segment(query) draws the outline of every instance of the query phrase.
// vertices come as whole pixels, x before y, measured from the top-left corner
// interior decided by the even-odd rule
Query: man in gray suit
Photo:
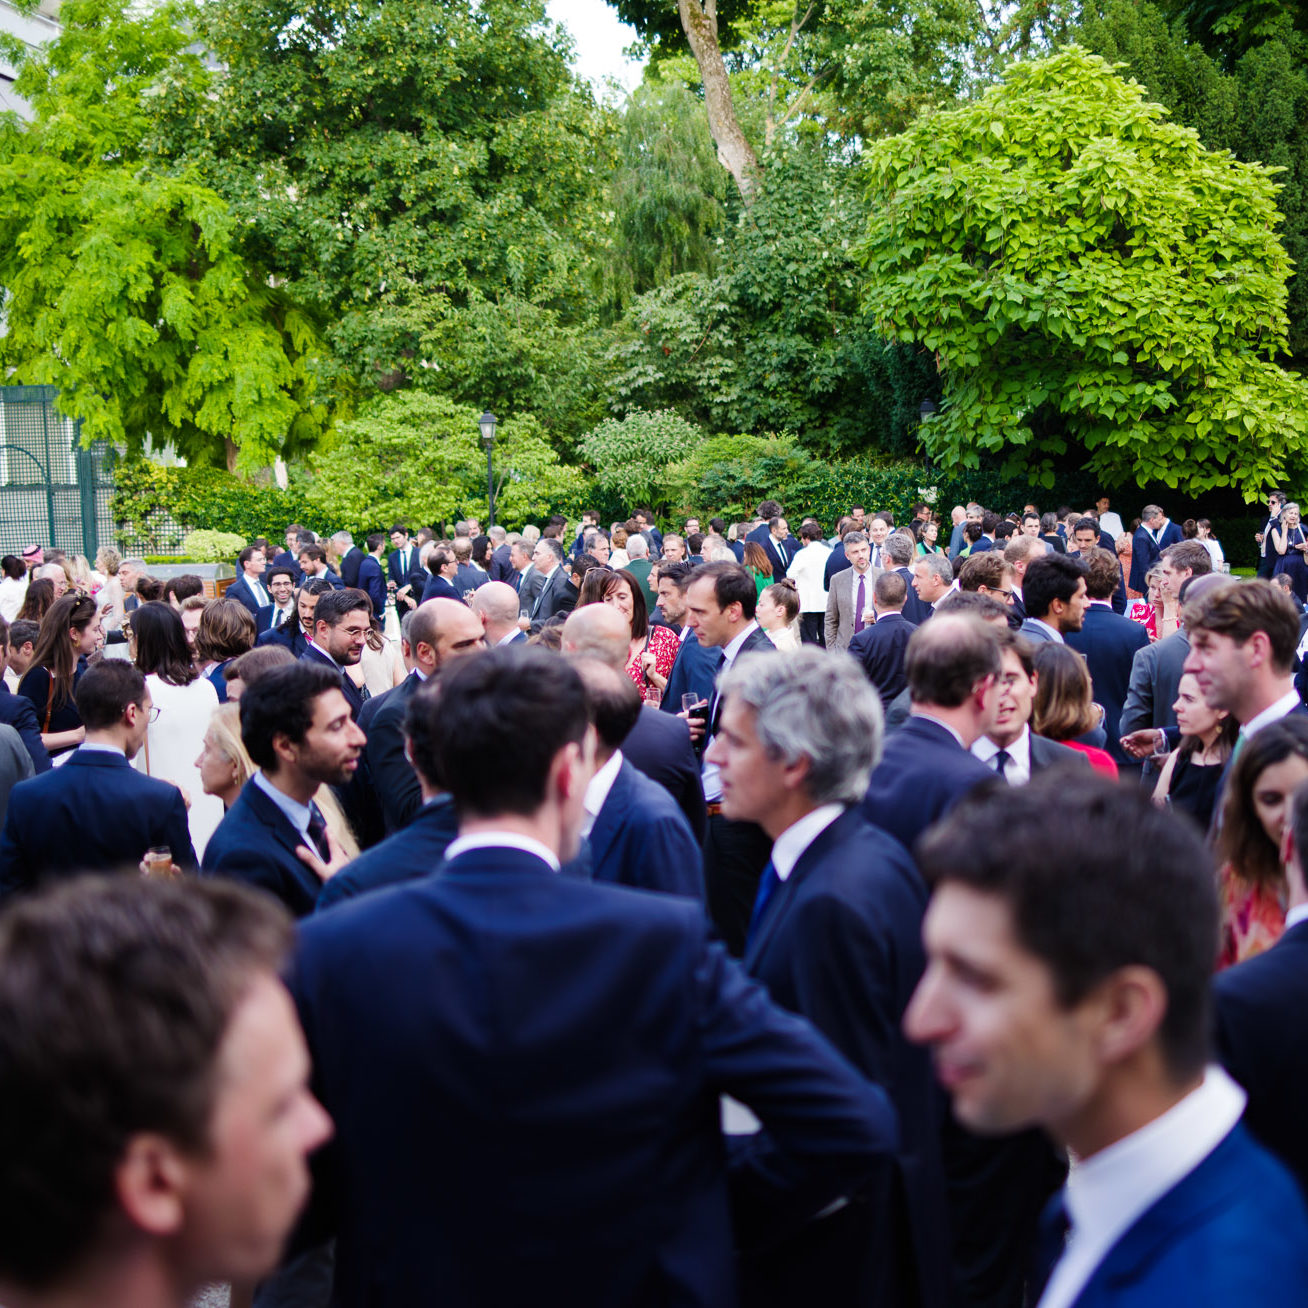
[[[868,536],[863,531],[850,531],[842,539],[846,557],[852,566],[837,573],[831,578],[825,617],[826,649],[831,650],[845,650],[854,636],[872,620],[873,585],[880,570],[871,567],[871,547]]]

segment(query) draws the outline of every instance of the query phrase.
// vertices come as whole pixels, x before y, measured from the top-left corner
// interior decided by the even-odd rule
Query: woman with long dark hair
[[[667,626],[650,626],[643,587],[634,574],[624,569],[612,569],[601,566],[588,569],[584,577],[577,602],[577,608],[594,603],[604,603],[618,610],[629,624],[630,638],[626,671],[646,700],[657,702],[666,684],[679,648],[678,637]]]
[[[136,666],[144,674],[156,712],[148,729],[145,744],[134,760],[135,767],[151,776],[178,786],[189,799],[188,820],[192,842],[198,858],[223,815],[222,802],[204,792],[202,779],[196,764],[196,750],[219,703],[214,686],[195,671],[181,615],[168,604],[155,601],[141,605],[128,616]]]
[[[75,749],[84,739],[85,731],[74,701],[75,684],[85,670],[87,658],[100,646],[102,635],[98,608],[90,597],[68,594],[53,602],[43,616],[34,648],[32,662],[19,684],[18,691],[32,702],[45,746],[52,757]]]
[[[1207,830],[1210,824],[1221,775],[1229,759],[1238,734],[1238,724],[1228,713],[1209,707],[1201,696],[1197,677],[1187,672],[1181,678],[1173,707],[1182,736],[1179,746],[1169,754],[1161,770],[1152,801],[1159,806],[1169,806],[1190,813],[1202,829]]]
[[[14,555],[5,555],[0,561],[0,618],[7,622],[15,621],[20,613],[28,588],[27,568],[22,559]]]
[[[54,584],[49,578],[43,578],[29,582],[16,620],[26,620],[40,623],[55,601]]]

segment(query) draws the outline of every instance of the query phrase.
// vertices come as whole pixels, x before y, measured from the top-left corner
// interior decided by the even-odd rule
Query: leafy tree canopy
[[[668,503],[664,474],[667,465],[691,452],[704,438],[703,432],[670,410],[649,411],[633,409],[622,421],[611,419],[602,423],[581,440],[581,454],[595,468],[595,479],[600,491],[613,495],[628,506],[648,505],[657,509]]]
[[[963,109],[925,116],[904,134],[880,142],[868,152],[867,235],[859,251],[867,270],[867,301],[886,332],[935,351],[944,382],[944,408],[924,429],[929,452],[947,467],[979,468],[989,456],[1003,455],[1005,469],[1031,468],[1052,486],[1054,460],[1074,444],[1089,453],[1089,467],[1108,482],[1161,481],[1191,494],[1230,484],[1253,496],[1268,481],[1279,482],[1308,449],[1308,394],[1301,379],[1272,361],[1285,345],[1287,259],[1278,238],[1274,183],[1267,169],[1205,150],[1193,131],[1168,122],[1136,84],[1122,81],[1105,61],[1074,46],[1057,56],[1014,66],[1003,82]]]

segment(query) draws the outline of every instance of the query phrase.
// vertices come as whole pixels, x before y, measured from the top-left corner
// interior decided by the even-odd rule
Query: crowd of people
[[[215,1279],[258,1308],[543,1304],[967,1308],[1308,1303],[1308,1138],[1297,1096],[1308,1082],[1308,1040],[1295,1019],[1308,993],[1308,693],[1305,548],[1295,506],[1274,494],[1259,537],[1259,577],[1231,578],[1206,519],[1178,525],[1150,504],[1128,531],[1105,497],[1085,511],[913,506],[907,521],[858,505],[829,525],[765,499],[748,521],[688,520],[663,533],[646,508],[604,528],[593,513],[509,532],[496,526],[319,537],[299,524],[243,548],[223,594],[103,550],[94,569],[39,547],[0,560],[0,805],[0,1303],[174,1307]]]

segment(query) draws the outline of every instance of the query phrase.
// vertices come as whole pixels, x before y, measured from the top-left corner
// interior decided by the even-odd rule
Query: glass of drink
[[[173,861],[170,846],[155,846],[148,849],[146,856],[146,876],[166,879],[172,876]]]

